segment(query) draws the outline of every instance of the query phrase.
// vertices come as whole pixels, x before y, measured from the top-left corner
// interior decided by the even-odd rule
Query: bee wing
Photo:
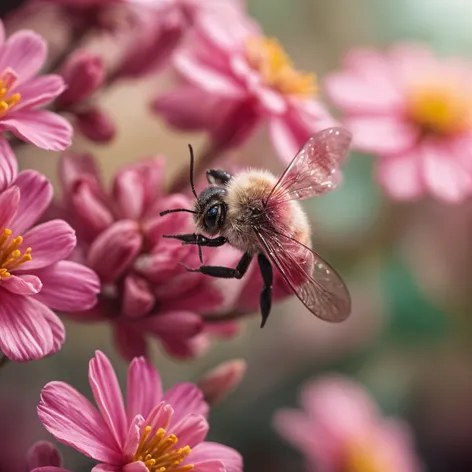
[[[306,246],[287,235],[267,231],[257,228],[256,233],[269,258],[281,273],[285,280],[304,305],[316,316],[324,320],[332,322],[341,322],[349,316],[351,308],[351,302],[349,293],[343,281],[333,268],[316,253]]]
[[[302,147],[281,176],[269,195],[266,203],[271,199],[271,203],[284,202],[288,200],[298,200],[322,194],[335,188],[339,180],[338,169],[345,159],[347,155],[352,136],[350,132],[343,128],[333,127],[321,131],[311,137]]]

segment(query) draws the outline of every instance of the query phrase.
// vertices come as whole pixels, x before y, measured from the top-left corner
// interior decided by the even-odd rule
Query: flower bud
[[[114,138],[116,131],[115,125],[109,116],[101,110],[97,108],[92,108],[84,112],[76,113],[76,126],[78,130],[90,140],[98,142],[109,142]]]

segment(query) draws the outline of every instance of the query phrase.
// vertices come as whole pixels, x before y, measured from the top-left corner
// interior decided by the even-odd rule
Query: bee
[[[311,313],[326,321],[339,322],[347,318],[351,309],[350,295],[341,278],[331,266],[311,248],[311,232],[308,219],[298,200],[324,194],[334,189],[339,181],[338,169],[347,156],[352,136],[347,130],[333,126],[314,135],[305,143],[279,178],[264,170],[251,169],[232,175],[224,170],[212,169],[206,172],[207,181],[211,185],[196,195],[193,178],[194,156],[190,144],[190,182],[195,201],[194,209],[172,209],[161,212],[161,216],[171,213],[185,211],[193,214],[196,230],[194,234],[168,235],[163,236],[179,240],[185,245],[198,245],[201,263],[202,259],[201,246],[216,247],[228,244],[242,251],[243,256],[235,268],[203,265],[197,268],[184,267],[187,271],[205,274],[212,277],[242,279],[256,255],[263,282],[263,288],[260,295],[261,327],[265,325],[270,313],[273,278],[273,266],[279,271],[294,293]]]

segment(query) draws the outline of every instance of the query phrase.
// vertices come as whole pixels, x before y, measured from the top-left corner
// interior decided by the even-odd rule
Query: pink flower
[[[418,45],[397,45],[386,53],[365,49],[351,51],[344,60],[344,70],[328,76],[325,82],[326,90],[333,101],[345,114],[345,123],[354,134],[354,144],[360,150],[378,155],[377,177],[380,183],[392,197],[400,199],[412,199],[428,193],[439,199],[454,202],[462,200],[472,193],[472,88],[470,78],[472,74],[472,65],[464,60],[437,58],[428,48]]]
[[[61,442],[100,462],[92,471],[97,472],[141,471],[196,472],[238,472],[242,470],[242,459],[235,450],[219,444],[204,441],[209,428],[207,421],[208,408],[199,389],[191,383],[178,384],[163,394],[159,372],[143,358],[134,359],[128,370],[126,405],[123,400],[117,378],[107,357],[98,350],[89,367],[89,381],[98,410],[90,401],[68,384],[61,382],[51,382],[43,389],[38,410],[39,417],[45,428]]]
[[[61,467],[62,458],[56,447],[51,443],[47,441],[37,441],[29,450],[27,456],[27,470],[31,472],[71,472]]]
[[[96,297],[99,287],[96,275],[89,269],[75,262],[65,261],[76,245],[75,231],[63,220],[55,220],[32,227],[52,201],[52,184],[42,175],[34,171],[24,171],[17,175],[17,164],[14,156],[6,142],[0,139],[0,349],[10,360],[25,361],[37,359],[56,352],[64,342],[65,333],[62,323],[52,310],[75,311],[91,308],[96,302]]]
[[[289,162],[301,146],[313,132],[335,124],[316,96],[317,89],[314,76],[297,71],[288,57],[276,40],[263,37],[259,28],[242,13],[234,9],[232,14],[222,15],[217,19],[209,13],[188,36],[186,43],[175,56],[174,65],[183,79],[179,87],[158,97],[153,104],[155,112],[162,114],[171,125],[183,130],[207,130],[210,134],[214,148],[220,151],[240,144],[248,138],[258,124],[267,123],[273,144],[284,162]]]
[[[314,381],[303,389],[299,397],[304,411],[292,410],[281,410],[275,416],[275,427],[283,437],[304,454],[309,467],[314,467],[321,472],[339,472],[347,470],[360,471],[394,470],[404,472],[418,472],[422,469],[414,452],[409,428],[398,420],[383,418],[373,401],[362,387],[351,380],[337,375]]]
[[[199,263],[197,247],[183,246],[176,240],[164,239],[162,235],[192,233],[195,228],[189,213],[179,213],[163,218],[158,213],[169,208],[191,208],[192,203],[184,194],[165,195],[163,191],[163,162],[159,159],[150,159],[124,167],[115,176],[111,190],[104,189],[94,161],[90,156],[67,153],[61,161],[60,176],[63,191],[60,214],[70,222],[77,232],[79,244],[75,257],[96,271],[102,282],[99,304],[92,310],[73,317],[79,321],[106,320],[113,324],[115,340],[122,354],[129,358],[147,354],[146,336],[150,335],[161,339],[166,350],[173,355],[181,357],[195,356],[208,347],[208,337],[202,331],[228,336],[236,333],[235,321],[206,326],[201,315],[217,313],[233,306],[244,285],[238,281],[218,280],[204,275],[186,272],[177,262],[196,267]],[[210,249],[204,253],[205,263],[235,266],[241,256],[239,252],[228,247]]]
[[[72,136],[72,129],[69,123],[56,113],[40,109],[40,107],[49,103],[65,89],[63,79],[57,75],[35,76],[44,64],[47,54],[47,46],[44,39],[31,31],[20,31],[14,34],[5,41],[5,35],[3,25],[0,21],[0,132],[10,131],[20,139],[31,143],[41,148],[57,151],[62,150],[70,145]]]

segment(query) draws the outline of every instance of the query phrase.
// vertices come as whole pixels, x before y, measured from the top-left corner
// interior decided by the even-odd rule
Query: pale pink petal
[[[30,470],[37,467],[48,466],[60,467],[62,460],[61,455],[55,445],[47,441],[38,441],[28,450],[27,457],[27,469]]]
[[[94,357],[89,364],[89,381],[95,400],[102,415],[119,449],[123,448],[127,432],[127,423],[123,399],[119,383],[113,368],[108,358],[102,352],[97,350]]]
[[[71,144],[73,131],[72,127],[68,121],[56,113],[45,110],[28,109],[24,109],[13,113],[0,121],[0,127],[4,128],[12,132],[16,136],[21,139],[31,143],[43,149],[55,151],[60,151],[65,149]]]
[[[102,197],[104,196],[101,190],[102,185],[100,171],[94,158],[88,154],[79,154],[71,151],[67,151],[62,156],[59,163],[59,176],[63,191],[68,194],[75,189],[77,182],[85,180],[89,182],[94,182],[94,190]]]
[[[191,383],[181,383],[175,385],[166,392],[163,397],[163,400],[168,403],[174,408],[175,412],[173,416],[173,424],[175,424],[187,415],[190,414],[197,414],[207,418],[209,411],[209,407],[204,399],[202,391],[195,385]]]
[[[49,310],[46,306],[30,297],[19,296],[0,288],[0,350],[10,359],[15,361],[22,362],[39,359],[44,357],[52,352],[54,348],[53,334],[44,313]]]
[[[68,257],[76,245],[75,231],[64,220],[52,220],[34,227],[29,231],[23,235],[23,242],[22,247],[32,247],[32,260],[24,263],[20,269],[29,271],[35,269],[40,269],[51,265]]]
[[[61,348],[65,341],[65,328],[62,322],[59,318],[53,311],[49,310],[45,310],[43,314],[48,323],[52,333],[53,337],[53,348],[51,353],[55,353]]]
[[[150,435],[154,434],[160,427],[167,430],[171,422],[174,411],[172,407],[168,404],[162,401],[151,410],[145,421],[144,426],[151,426],[151,430]]]
[[[243,460],[240,454],[235,450],[222,444],[211,442],[203,442],[192,449],[192,453],[188,458],[186,462],[195,464],[195,470],[204,470],[200,468],[206,463],[210,461],[219,461],[223,463],[225,472],[241,472],[243,469]]]
[[[141,415],[146,418],[153,407],[160,403],[162,399],[162,385],[159,373],[155,367],[143,357],[139,357],[134,359],[129,367],[127,381],[127,413],[128,421],[130,421],[137,415]]]
[[[204,326],[204,323],[201,317],[196,313],[189,311],[172,311],[165,313],[159,313],[155,315],[150,315],[142,320],[142,326],[148,331],[163,337],[190,338],[201,332]]]
[[[401,121],[395,117],[377,117],[357,118],[346,119],[345,124],[347,128],[353,135],[353,147],[365,152],[376,154],[387,155],[402,153],[409,151],[417,142],[420,136],[420,130],[405,122]]]
[[[18,169],[18,164],[15,156],[7,140],[0,138],[0,191],[6,190],[12,183],[15,179],[17,175]]]
[[[121,459],[121,453],[114,443],[103,419],[92,403],[76,390],[64,382],[49,382],[41,392],[41,398],[38,408],[38,416],[44,427],[59,441],[98,461],[118,464]]]
[[[44,175],[32,170],[28,170],[20,173],[15,181],[15,185],[19,187],[20,191],[20,199],[17,213],[12,223],[11,228],[14,235],[21,234],[37,221],[49,205],[53,196],[53,188],[51,183]]]
[[[33,273],[43,281],[43,286],[36,299],[42,302],[53,309],[66,312],[71,312],[85,310],[92,308],[97,303],[97,296],[100,290],[100,282],[96,274],[89,268],[77,263],[70,261],[60,261],[48,267],[37,270]]]
[[[34,275],[25,274],[23,275],[17,275],[19,276],[12,275],[1,280],[1,286],[5,289],[12,293],[19,295],[34,295],[38,293],[42,287],[41,279]]]
[[[14,185],[5,191],[0,193],[0,230],[2,233],[4,229],[9,228],[11,221],[15,217],[20,200],[20,189]]]
[[[124,459],[128,459],[131,460],[136,452],[138,447],[141,435],[141,428],[144,423],[144,419],[142,415],[137,415],[129,421],[130,424],[126,438],[122,451]]]
[[[124,466],[123,468],[123,472],[148,472],[148,469],[143,462],[139,461],[135,461]]]
[[[155,304],[155,298],[151,291],[146,280],[135,275],[131,274],[125,278],[123,288],[123,295],[122,310],[125,315],[131,318],[138,318],[148,314]]]
[[[226,472],[226,469],[224,464],[220,461],[215,459],[216,460],[210,460],[202,462],[199,463],[193,470],[196,472]]]
[[[118,211],[118,217],[121,218],[138,219],[142,214],[144,207],[144,190],[141,177],[136,170],[129,167],[117,173],[115,178],[112,193],[112,197]]]
[[[4,43],[6,38],[5,33],[5,29],[3,23],[4,22],[0,22],[0,47]]]
[[[115,344],[118,350],[124,358],[130,361],[136,357],[142,356],[147,357],[148,353],[146,340],[143,333],[135,329],[129,324],[121,323],[114,328],[113,335]]]
[[[43,65],[46,59],[47,51],[47,44],[45,39],[41,36],[31,31],[21,30],[10,36],[0,51],[0,72],[9,67],[17,73],[22,82],[28,79],[37,73]]]
[[[381,158],[378,162],[376,172],[376,178],[386,191],[390,195],[394,198],[405,200],[418,198],[425,190],[425,187],[421,173],[421,164],[418,148],[410,152],[398,154],[398,155]]]
[[[94,241],[90,247],[87,257],[87,265],[96,271],[101,278],[103,282],[111,282],[124,273],[129,266],[136,257],[141,249],[142,241],[142,236],[137,222],[130,220],[122,220],[115,223],[99,235]]]
[[[64,91],[66,87],[63,78],[58,75],[43,75],[38,77],[32,78],[18,87],[15,91],[21,94],[21,99],[15,108],[15,111],[25,108],[37,107],[46,104],[50,102]]]
[[[193,448],[198,444],[204,441],[209,429],[209,426],[206,420],[203,416],[196,414],[189,414],[184,417],[178,422],[173,424],[172,429],[172,433],[176,435],[179,440],[178,444],[182,447],[187,445]]]
[[[93,472],[122,472],[122,470],[124,470],[121,465],[103,464],[98,464],[90,471]]]

